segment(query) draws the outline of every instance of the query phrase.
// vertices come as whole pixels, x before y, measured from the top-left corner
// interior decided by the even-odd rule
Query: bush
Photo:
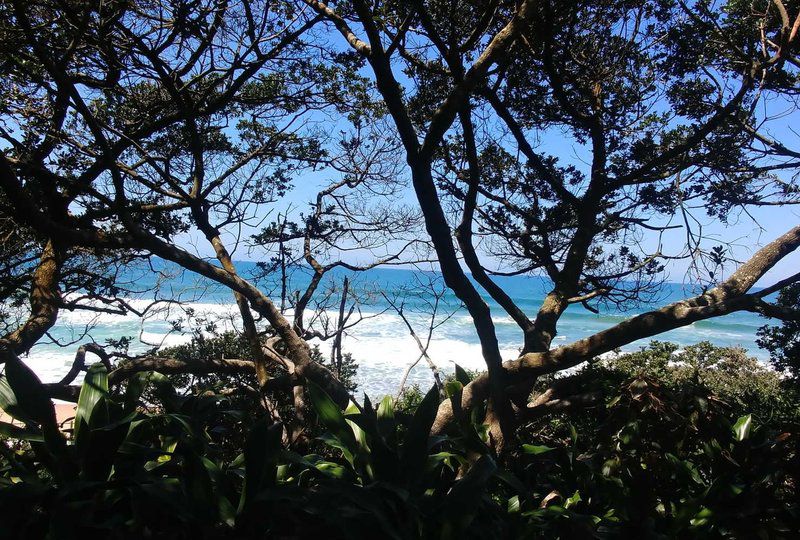
[[[769,351],[772,361],[776,368],[780,370],[796,381],[800,380],[800,318],[793,320],[789,319],[784,321],[778,326],[765,325],[758,330],[758,342],[759,346]],[[782,308],[790,310],[800,310],[800,283],[795,283],[781,290],[778,296],[776,304]]]
[[[460,410],[447,436],[433,438],[428,434],[441,399],[436,389],[396,404],[390,397],[341,410],[321,389],[312,385],[306,389],[318,423],[312,430],[319,435],[311,453],[282,446],[280,425],[242,413],[230,398],[210,391],[179,393],[171,380],[157,374],[140,374],[123,389],[109,389],[103,365],[92,366],[82,387],[73,437],[66,441],[56,429],[51,405],[40,382],[19,360],[10,361],[0,382],[0,403],[26,427],[4,424],[0,463],[0,516],[3,536],[33,538],[109,537],[226,538],[256,537],[301,538],[792,538],[800,524],[797,494],[798,470],[798,431],[773,417],[762,423],[757,415],[733,413],[751,396],[775,391],[770,375],[727,351],[702,344],[681,354],[677,364],[674,345],[656,344],[611,363],[596,363],[575,374],[606,392],[605,406],[527,424],[520,432],[522,445],[500,462],[491,453],[480,414]],[[449,397],[456,405],[469,375],[462,371],[445,385]],[[231,424],[238,425],[236,436],[225,438]]]
[[[703,388],[730,407],[730,414],[735,415],[753,414],[759,422],[782,421],[797,422],[800,417],[796,392],[793,385],[787,383],[780,374],[755,358],[748,356],[745,349],[738,347],[718,347],[708,342],[682,347],[672,343],[654,341],[639,351],[622,354],[610,360],[602,360],[590,364],[578,372],[578,376],[591,386],[615,386],[632,377],[646,377],[656,380],[670,390],[677,391],[689,387]]]

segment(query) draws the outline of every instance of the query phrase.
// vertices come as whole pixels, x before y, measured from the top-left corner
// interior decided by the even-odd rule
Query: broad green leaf
[[[101,363],[95,363],[88,368],[79,396],[74,423],[74,438],[76,445],[81,444],[81,440],[85,431],[89,429],[92,414],[100,400],[108,396],[108,380],[106,367]]]
[[[464,386],[468,385],[472,381],[469,375],[460,365],[456,364],[455,367],[455,379],[459,382]]]
[[[151,372],[148,376],[148,380],[153,386],[154,394],[161,402],[166,412],[174,413],[178,412],[180,408],[181,400],[170,380],[163,374],[156,372]]]
[[[43,442],[44,440],[42,433],[40,431],[19,426],[10,423],[0,422],[0,437],[18,440],[23,440],[31,442]]]
[[[391,396],[387,395],[381,401],[378,406],[377,413],[378,419],[394,419],[394,401]]]
[[[569,498],[565,501],[564,507],[566,508],[570,508],[578,503],[582,501],[582,499],[580,495],[580,491],[578,490]]]
[[[696,466],[690,461],[681,459],[669,452],[664,455],[665,460],[671,463],[678,468],[696,483],[700,485],[705,484]]]
[[[740,417],[733,426],[733,430],[736,437],[737,441],[742,441],[748,438],[750,434],[752,426],[752,415],[748,413],[748,415]]]
[[[124,403],[125,411],[129,413],[136,410],[139,404],[140,398],[146,387],[150,373],[138,373],[129,379],[127,382],[126,390],[124,398]]]
[[[170,422],[180,427],[181,431],[187,436],[191,438],[196,437],[195,429],[192,423],[192,418],[186,415],[180,414],[168,414],[163,417]]]
[[[27,423],[39,424],[44,429],[57,429],[55,411],[51,401],[38,377],[15,355],[8,354],[6,359],[5,370],[5,378],[1,379],[0,392],[0,404],[9,415]]]
[[[345,420],[350,427],[356,440],[360,447],[361,451],[365,453],[369,453],[369,447],[367,441],[367,435],[364,429],[362,429],[358,424],[348,419]]]
[[[574,425],[570,423],[569,425],[570,435],[571,440],[573,444],[577,444],[578,437],[578,433],[577,430]]]
[[[468,521],[486,492],[485,487],[497,470],[497,465],[488,455],[484,455],[474,464],[463,478],[455,483],[446,498],[445,507],[445,513],[451,520],[460,522]]]
[[[495,473],[496,477],[510,487],[519,493],[523,494],[528,492],[528,488],[526,486],[522,481],[509,471],[505,469],[498,469]]]
[[[344,416],[351,415],[360,414],[361,412],[356,404],[351,400],[348,404],[348,405],[343,414],[346,415]]]
[[[458,381],[448,381],[445,385],[445,392],[447,396],[452,398],[460,394],[463,389],[463,384]]]
[[[0,377],[0,407],[10,416],[15,419],[23,422],[27,424],[35,424],[34,419],[25,414],[25,413],[19,405],[17,398],[13,390],[10,386],[6,377]]]
[[[690,524],[695,527],[703,526],[709,523],[713,518],[714,514],[712,510],[704,506],[700,509],[690,521]]]
[[[271,423],[270,419],[264,418],[255,423],[246,442],[244,451],[245,469],[245,484],[240,505],[240,510],[253,501],[260,491],[275,484],[276,476],[276,465],[278,456],[282,448],[281,443],[282,428],[280,424]]]
[[[437,452],[439,453],[432,454],[428,456],[427,466],[430,471],[441,463],[443,463],[452,470],[456,470],[457,467],[468,464],[468,460],[459,454],[448,452]]]
[[[354,454],[358,451],[358,445],[352,430],[346,421],[344,416],[338,405],[334,402],[322,388],[312,382],[308,382],[308,388],[310,399],[320,421],[341,444]]]
[[[182,454],[182,479],[186,488],[189,505],[194,511],[195,519],[210,524],[216,522],[218,515],[218,500],[214,493],[210,472],[201,457],[190,451]]]
[[[524,453],[533,455],[537,455],[552,451],[555,448],[541,445],[522,444],[522,449]]]
[[[315,468],[325,475],[336,479],[340,479],[344,478],[346,473],[346,469],[340,465],[332,462],[325,461],[321,461],[315,464]]]
[[[401,455],[402,469],[411,483],[423,473],[428,456],[430,431],[436,416],[439,405],[439,391],[434,385],[420,403],[409,426],[403,443]]]
[[[67,454],[66,440],[58,428],[54,406],[38,377],[14,354],[5,354],[5,377],[0,378],[0,403],[9,415],[18,419],[29,425],[38,425],[41,429],[46,452],[42,454],[43,463],[55,477],[65,479],[74,478],[76,471],[73,463]],[[34,445],[40,444],[37,440],[27,439]]]
[[[378,405],[376,416],[376,420],[377,428],[381,436],[385,441],[388,447],[392,448],[393,453],[397,446],[397,425],[395,418],[394,401],[392,397],[387,395],[381,401]]]
[[[355,455],[351,448],[341,442],[339,439],[329,432],[326,432],[316,438],[332,448],[340,450],[344,458],[354,467],[355,465]]]

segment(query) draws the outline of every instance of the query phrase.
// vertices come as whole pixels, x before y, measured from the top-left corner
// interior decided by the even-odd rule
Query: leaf
[[[216,463],[205,457],[201,456],[201,460],[207,471],[212,481],[214,487],[212,491],[212,495],[216,501],[218,515],[223,522],[229,527],[235,527],[236,510],[231,503],[220,484],[224,482],[224,476],[222,471]]]
[[[54,406],[37,376],[14,354],[5,354],[6,364],[4,378],[0,379],[0,404],[7,413],[29,425],[38,424],[42,431],[45,450],[41,456],[45,465],[52,474],[58,478],[72,478],[75,473],[73,464],[67,455],[67,447],[65,438],[58,428]],[[29,439],[33,446],[41,443]]]
[[[0,422],[0,437],[9,438],[17,440],[23,440],[31,442],[43,442],[44,440],[42,433],[40,431],[19,426],[5,422]]]
[[[76,445],[81,444],[81,440],[85,432],[91,424],[91,417],[95,408],[99,401],[108,396],[108,380],[106,367],[101,363],[95,363],[88,368],[79,396],[74,423],[74,438]]]
[[[401,452],[401,466],[409,482],[413,482],[422,475],[427,461],[429,448],[429,435],[439,407],[439,393],[435,384],[425,396],[417,408],[406,433]]]
[[[578,433],[576,428],[575,427],[572,423],[569,424],[570,436],[571,440],[573,444],[573,445],[577,444],[578,437]]]
[[[321,387],[309,381],[308,386],[309,395],[313,406],[321,423],[325,426],[338,441],[353,454],[357,453],[359,447],[352,430],[339,407],[328,395]]]
[[[367,435],[366,431],[357,424],[348,418],[347,420],[345,420],[350,427],[357,442],[360,448],[363,453],[368,454],[369,452],[369,448],[367,440]]]
[[[740,417],[736,422],[732,428],[735,435],[737,441],[742,441],[748,438],[750,434],[752,426],[752,415],[748,413],[748,415]]]
[[[446,512],[452,520],[463,521],[469,519],[483,497],[487,493],[486,484],[494,475],[497,470],[497,465],[488,455],[484,455],[474,464],[463,478],[456,482],[446,498]]]
[[[526,486],[522,481],[509,471],[504,469],[498,469],[495,474],[496,477],[510,487],[519,493],[524,494],[528,492],[528,488]]]
[[[463,388],[463,384],[458,381],[448,381],[445,385],[445,392],[448,398],[452,398],[458,395],[462,392]]]
[[[0,390],[0,404],[9,415],[27,423],[39,424],[44,429],[48,428],[57,429],[55,411],[51,401],[38,377],[18,358],[14,355],[8,355],[6,361],[5,378],[1,379],[2,383]]]
[[[386,441],[390,447],[395,448],[396,446],[397,425],[395,419],[394,401],[392,397],[387,395],[381,401],[378,405],[376,416],[377,428],[380,434]]]
[[[187,492],[189,505],[194,511],[194,519],[209,525],[215,522],[218,516],[218,501],[215,495],[209,471],[202,458],[193,452],[187,452],[182,457],[182,479]]]
[[[244,450],[245,472],[245,484],[240,505],[240,510],[250,504],[263,489],[274,485],[276,477],[276,465],[278,456],[282,448],[281,444],[282,424],[272,423],[270,419],[264,418],[254,424],[247,439]]]
[[[524,453],[534,455],[539,455],[553,450],[555,448],[541,445],[522,444],[522,449]]]
[[[149,375],[148,373],[139,373],[128,379],[124,399],[124,403],[125,411],[129,413],[135,411],[139,404],[139,401],[146,387]]]
[[[357,405],[352,401],[349,401],[347,408],[342,412],[346,416],[360,414],[361,412]]]
[[[471,378],[467,372],[460,366],[457,363],[455,366],[455,379],[459,382],[464,386],[468,385],[471,381]]]
[[[185,415],[175,413],[177,414],[167,414],[163,416],[168,422],[179,427],[181,432],[191,439],[197,437],[196,431],[192,423],[192,417]]]
[[[458,466],[465,465],[469,462],[464,457],[456,453],[446,452],[442,451],[428,456],[427,467],[431,470],[438,466],[441,463],[443,463],[452,470],[455,471]]]
[[[664,456],[665,460],[672,464],[693,481],[699,485],[703,485],[704,482],[696,466],[690,461],[681,459],[671,453],[667,452]]]
[[[394,419],[394,401],[391,396],[387,395],[381,401],[378,406],[377,413],[377,418],[381,420],[388,419]]]
[[[565,508],[569,508],[573,506],[582,501],[579,490],[577,490],[571,497],[566,500],[564,506]]]
[[[153,393],[161,402],[166,412],[175,413],[179,411],[181,403],[181,399],[177,394],[174,387],[168,378],[162,374],[155,372],[150,372],[148,376],[149,381],[153,386]]]

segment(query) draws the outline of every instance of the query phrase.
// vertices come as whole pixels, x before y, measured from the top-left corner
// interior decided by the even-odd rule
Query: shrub
[[[732,414],[749,395],[774,392],[773,379],[736,355],[702,344],[681,354],[682,363],[675,363],[675,346],[657,343],[612,363],[594,363],[575,374],[607,392],[605,406],[531,423],[520,431],[520,448],[499,462],[490,450],[480,413],[459,410],[447,436],[431,437],[429,432],[441,399],[438,390],[410,394],[400,403],[387,396],[375,406],[367,399],[342,411],[320,388],[309,384],[308,395],[316,420],[317,443],[304,453],[282,445],[280,424],[242,413],[228,396],[208,391],[179,393],[170,379],[153,373],[139,375],[123,388],[109,390],[104,366],[91,366],[81,391],[73,437],[67,441],[56,429],[52,406],[39,380],[20,362],[12,358],[0,383],[0,405],[25,425],[0,424],[5,441],[0,442],[0,508],[4,536],[34,538],[108,537],[237,538],[249,537],[324,538],[791,538],[800,525],[797,493],[799,444],[796,430],[773,417],[762,423],[756,414]],[[460,370],[444,387],[456,406],[470,374]],[[236,437],[224,435],[230,424],[240,424]],[[758,380],[747,383],[744,373],[753,372]]]

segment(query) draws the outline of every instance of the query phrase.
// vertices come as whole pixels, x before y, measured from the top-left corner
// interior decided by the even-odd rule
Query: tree
[[[782,310],[788,315],[784,317],[777,317],[782,324],[776,326],[766,325],[758,329],[758,345],[769,351],[774,366],[788,375],[791,379],[796,380],[800,377],[800,319],[789,315],[800,308],[800,285],[794,283],[781,289],[776,302],[777,306],[772,309]]]
[[[163,2],[6,2],[0,9],[0,45],[3,67],[3,149],[0,170],[6,258],[2,300],[28,298],[27,317],[2,337],[3,356],[20,354],[45,337],[62,309],[141,314],[125,301],[125,290],[117,276],[120,268],[158,257],[229,288],[238,304],[243,333],[251,347],[249,358],[189,363],[156,355],[108,355],[96,346],[78,351],[76,367],[82,366],[86,351],[119,362],[109,378],[117,383],[139,371],[187,372],[255,370],[261,390],[294,392],[298,409],[304,406],[297,386],[307,379],[314,380],[343,405],[350,399],[346,388],[326,366],[314,359],[308,338],[332,339],[348,329],[343,324],[323,335],[302,317],[325,272],[340,265],[359,270],[392,261],[421,242],[410,240],[391,253],[416,218],[412,212],[391,203],[391,140],[375,142],[368,128],[333,133],[313,128],[327,114],[347,115],[355,124],[371,118],[371,105],[351,58],[313,51],[305,37],[322,17],[307,17],[290,2],[167,1]],[[313,270],[313,279],[294,305],[278,305],[252,281],[238,275],[232,259],[245,234],[265,247],[277,241],[282,246],[300,240],[304,260]],[[276,234],[273,226],[256,235],[266,213],[282,200],[295,175],[326,167],[341,177],[318,195],[309,215],[288,215],[290,208],[276,207],[287,230]],[[355,247],[376,253],[378,259],[357,268],[336,257]],[[185,248],[194,239],[208,243],[215,255],[210,261]],[[365,204],[363,193],[385,189],[380,205]],[[51,389],[65,397],[75,390],[63,387]],[[181,299],[166,292],[163,301],[177,302]],[[285,313],[294,306],[294,321]],[[337,94],[345,84],[351,92]],[[341,302],[352,304],[352,293]],[[285,376],[273,378],[275,368]]]
[[[797,85],[800,14],[795,4],[732,1],[723,6],[670,1],[370,2],[226,2],[222,0],[90,3],[15,0],[0,7],[0,47],[5,71],[0,191],[10,264],[2,282],[3,299],[28,294],[28,319],[10,325],[2,343],[3,355],[17,355],[45,336],[61,309],[127,310],[114,269],[157,256],[232,290],[252,357],[190,365],[154,355],[125,359],[125,374],[140,370],[256,370],[262,390],[290,390],[303,408],[301,385],[313,380],[343,406],[351,397],[332,371],[312,358],[309,338],[337,338],[346,330],[347,295],[322,295],[326,306],[341,306],[337,324],[321,329],[303,316],[325,273],[338,266],[358,270],[428,257],[423,247],[430,243],[445,282],[471,314],[488,371],[461,391],[462,410],[486,401],[492,442],[500,450],[519,422],[547,403],[528,402],[537,377],[563,370],[634,341],[707,318],[745,309],[781,319],[797,319],[797,311],[767,302],[768,296],[800,280],[799,273],[765,290],[752,293],[755,283],[800,243],[798,226],[763,247],[726,277],[733,256],[722,246],[708,247],[695,213],[722,220],[753,207],[798,203],[798,153],[780,126],[779,104],[790,104]],[[630,319],[586,339],[552,350],[561,315],[573,303],[594,311],[600,302],[624,305],[648,299],[664,279],[664,262],[675,257],[690,259],[702,289],[698,295]],[[262,269],[279,284],[280,295],[271,295],[235,270],[232,253],[271,208],[277,217],[254,240],[274,257]],[[537,313],[525,313],[494,279],[497,274],[543,274],[553,285]],[[279,206],[293,177],[323,169],[336,177],[302,216]],[[520,357],[503,361],[491,313],[480,290],[489,294],[520,327]],[[567,139],[587,164],[569,163],[535,137]],[[672,254],[650,241],[679,227],[686,236],[685,247]],[[292,294],[287,264],[310,267],[311,283]],[[419,211],[402,207],[397,198],[404,174],[409,174]],[[214,249],[213,263],[187,250],[187,238],[204,240]],[[452,400],[442,402],[433,432],[445,430],[453,416]],[[342,254],[356,248],[374,251],[374,261],[355,265]],[[286,377],[270,377],[267,366],[278,366]],[[424,243],[416,233],[420,220],[428,233]]]
[[[714,281],[725,258],[724,247],[705,252],[691,213],[698,210],[723,221],[739,208],[798,203],[797,184],[780,171],[797,171],[799,155],[788,141],[769,136],[773,118],[759,107],[768,99],[788,99],[797,89],[799,14],[795,5],[779,2],[734,2],[712,7],[705,3],[604,1],[598,2],[379,2],[325,3],[307,0],[366,62],[403,145],[412,181],[445,281],[471,313],[489,371],[463,389],[462,409],[490,398],[489,422],[497,445],[529,409],[530,388],[538,376],[566,369],[622,345],[706,318],[744,309],[781,317],[798,317],[764,301],[767,292],[748,292],[765,273],[800,244],[800,228],[794,228],[764,247],[732,274],[699,295],[635,317],[595,335],[558,349],[550,349],[561,315],[571,303],[593,309],[591,302],[627,303],[641,298],[659,284],[665,258],[688,257]],[[534,315],[525,313],[493,278],[487,252],[499,257],[508,274],[544,273],[554,285]],[[517,322],[523,335],[520,357],[503,363],[489,309],[461,266],[462,261],[480,286]],[[666,233],[677,221],[685,222],[686,250],[671,255],[640,241],[643,233]],[[535,143],[536,136],[569,138],[588,166],[567,165]],[[450,402],[443,402],[434,430],[443,430],[452,415]],[[800,279],[798,274],[781,283],[780,288]]]

